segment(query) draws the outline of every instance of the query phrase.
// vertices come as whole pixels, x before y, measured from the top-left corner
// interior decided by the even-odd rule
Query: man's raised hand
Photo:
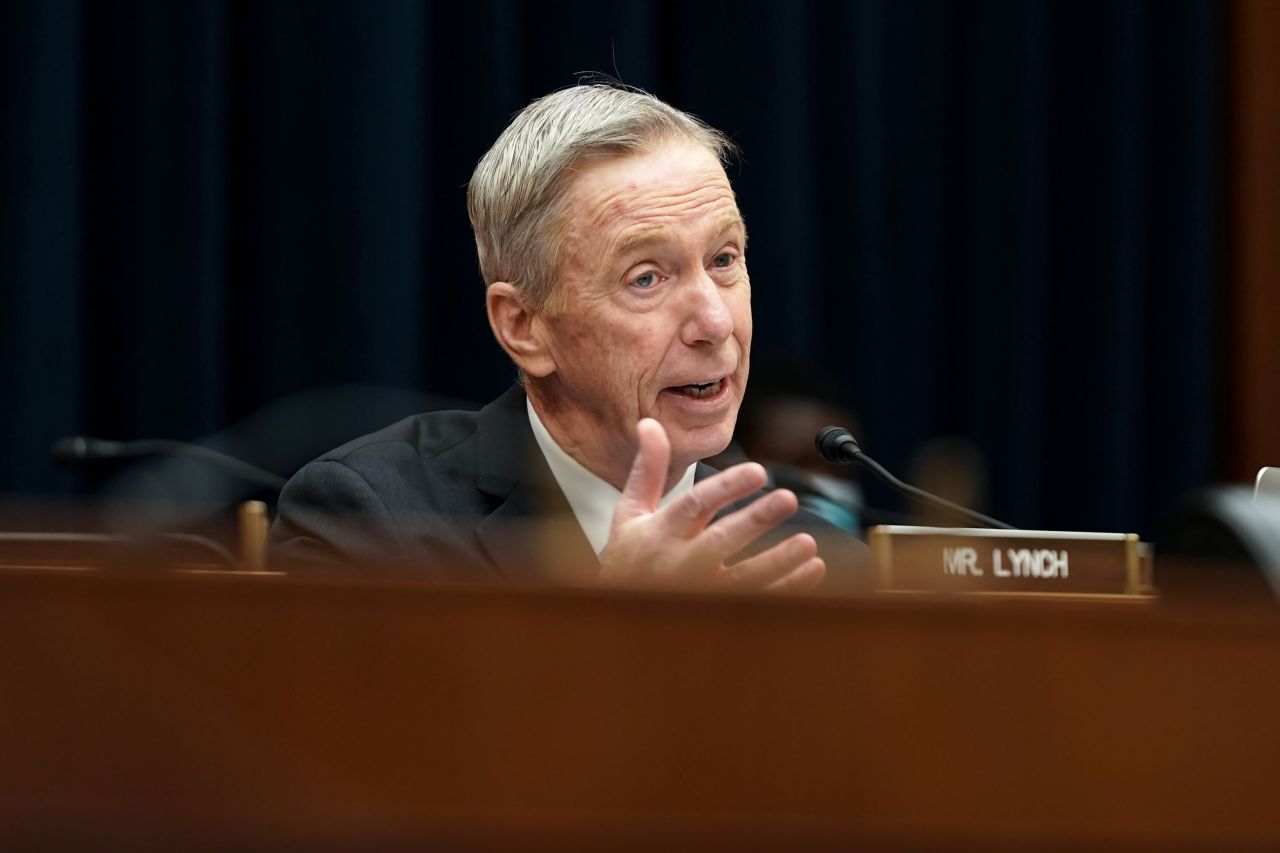
[[[799,505],[793,492],[777,489],[712,523],[713,516],[724,507],[761,489],[766,483],[765,470],[755,462],[737,465],[698,483],[688,493],[664,507],[660,507],[670,459],[670,443],[660,422],[646,417],[637,426],[639,448],[614,516],[609,540],[601,555],[600,581],[613,584],[668,587],[712,587],[783,590],[808,589],[817,583],[826,571],[822,559],[816,556],[816,542],[807,534],[797,534],[760,553],[730,565],[725,562],[792,515]]]

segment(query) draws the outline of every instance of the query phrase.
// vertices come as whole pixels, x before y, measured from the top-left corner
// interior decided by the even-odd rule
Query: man
[[[478,164],[467,196],[494,336],[519,369],[521,383],[480,412],[419,415],[336,450],[299,471],[283,492],[272,537],[280,556],[313,561],[333,557],[393,559],[440,577],[534,579],[666,587],[715,586],[778,590],[813,588],[829,572],[814,535],[840,535],[813,517],[796,518],[797,497],[786,489],[762,493],[765,469],[751,462],[718,473],[699,462],[728,445],[747,381],[752,329],[745,226],[721,161],[732,146],[722,134],[645,93],[588,84],[547,95],[520,112]],[[843,537],[840,581],[849,583],[862,545]]]

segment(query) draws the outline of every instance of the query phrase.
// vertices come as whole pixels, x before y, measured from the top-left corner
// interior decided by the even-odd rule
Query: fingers
[[[687,494],[660,510],[671,454],[670,442],[660,422],[646,418],[637,423],[637,452],[614,515],[610,541],[601,555],[601,576],[639,582],[643,579],[680,585],[713,582],[755,590],[800,591],[812,588],[825,575],[825,563],[817,555],[816,542],[807,534],[797,534],[763,552],[725,568],[724,562],[796,512],[799,503],[793,493],[783,488],[766,494],[711,524],[712,517],[723,508],[762,489],[768,477],[762,466],[754,463],[740,464],[696,484]]]
[[[694,560],[715,565],[721,564],[796,512],[798,505],[797,497],[790,490],[778,489],[759,498],[748,505],[717,520],[696,536],[690,544]]]
[[[806,533],[799,533],[760,553],[726,568],[723,575],[728,583],[750,589],[784,589],[807,588],[820,581],[825,572],[825,563],[817,554],[817,546],[813,537]]]
[[[663,494],[670,457],[670,442],[661,424],[656,419],[644,418],[637,423],[638,450],[613,518],[614,527],[639,516],[657,511]]]
[[[727,469],[696,484],[689,493],[667,506],[661,513],[672,526],[672,534],[684,537],[693,535],[702,530],[720,509],[763,488],[768,479],[764,467],[756,463],[743,463]]]
[[[772,592],[801,592],[810,590],[817,586],[825,575],[825,563],[821,558],[815,557],[787,575],[766,586],[766,590]]]

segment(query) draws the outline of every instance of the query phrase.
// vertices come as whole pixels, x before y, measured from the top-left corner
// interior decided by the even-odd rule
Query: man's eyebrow
[[[614,253],[616,257],[622,257],[662,240],[664,236],[670,232],[669,226],[661,225],[650,225],[638,229],[621,241]]]
[[[673,230],[670,225],[656,225],[642,226],[620,242],[615,252],[615,257],[622,257],[660,241]],[[714,233],[718,236],[738,227],[743,233],[745,241],[746,228],[744,219],[737,213],[724,216],[716,223]]]
[[[716,233],[721,236],[726,232],[737,228],[742,231],[744,247],[745,248],[746,237],[747,233],[745,220],[740,213],[736,213],[727,216],[718,223],[719,227]]]

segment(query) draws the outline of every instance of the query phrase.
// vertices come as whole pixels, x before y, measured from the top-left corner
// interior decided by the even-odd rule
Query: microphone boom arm
[[[956,516],[988,528],[1014,530],[1014,527],[985,515],[961,506],[901,481],[863,451],[849,432],[843,428],[828,426],[819,431],[815,439],[815,444],[819,452],[827,461],[839,464],[856,462],[869,470],[876,476],[897,491],[917,500],[944,510]]]

